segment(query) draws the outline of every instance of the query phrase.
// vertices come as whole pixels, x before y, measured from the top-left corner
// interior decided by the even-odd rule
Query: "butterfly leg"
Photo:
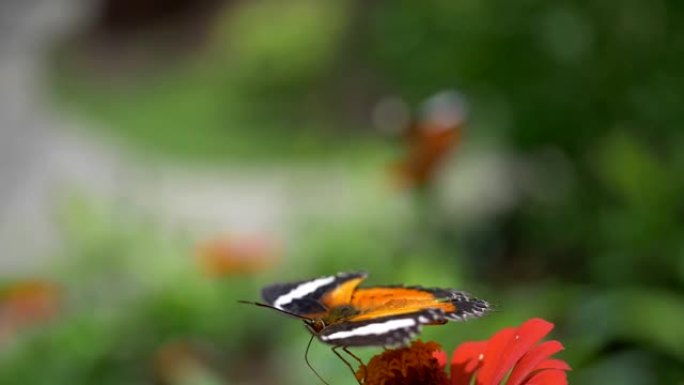
[[[346,353],[352,357],[358,362],[360,366],[364,366],[364,364],[362,360],[351,352],[352,351],[349,351],[347,346],[343,346],[342,348]]]
[[[339,357],[350,370],[352,373],[354,377],[360,385],[362,385],[361,381],[356,377],[356,372],[351,365],[336,349],[341,348],[346,351],[346,347],[339,345],[337,345],[331,348],[332,352]]]
[[[367,370],[365,365],[362,360],[350,351],[349,351],[347,346],[343,346],[342,348],[347,354],[355,359],[359,364],[359,369],[363,368],[364,378],[363,377],[363,382],[365,382],[367,374]],[[361,381],[358,382],[361,383]]]

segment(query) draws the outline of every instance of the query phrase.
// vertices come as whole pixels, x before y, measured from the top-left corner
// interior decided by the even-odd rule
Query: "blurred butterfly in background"
[[[373,111],[373,120],[376,127],[382,131],[392,134],[401,132],[404,140],[405,153],[393,166],[393,170],[401,186],[415,188],[425,187],[431,184],[442,165],[453,151],[457,148],[461,141],[468,117],[468,107],[465,99],[462,94],[454,90],[449,90],[435,94],[422,103],[416,117],[412,117],[408,105],[402,99],[395,97],[389,97],[379,101]]]

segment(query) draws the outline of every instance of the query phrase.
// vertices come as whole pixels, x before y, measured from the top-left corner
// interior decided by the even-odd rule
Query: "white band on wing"
[[[295,288],[289,292],[279,297],[274,301],[273,306],[279,309],[284,310],[283,306],[287,305],[293,301],[304,297],[309,294],[314,292],[318,289],[333,282],[335,280],[335,276],[331,276],[329,277],[325,277],[302,283]]]
[[[320,337],[326,341],[346,338],[351,337],[373,335],[380,335],[395,330],[415,326],[417,323],[415,319],[409,318],[404,319],[399,319],[391,320],[379,323],[365,325],[357,328],[346,331],[339,331],[326,336],[326,335]]]

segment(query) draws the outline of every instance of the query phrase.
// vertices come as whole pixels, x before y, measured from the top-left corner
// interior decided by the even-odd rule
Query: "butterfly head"
[[[304,321],[307,328],[312,334],[317,335],[326,327],[326,322],[321,319],[306,319]]]

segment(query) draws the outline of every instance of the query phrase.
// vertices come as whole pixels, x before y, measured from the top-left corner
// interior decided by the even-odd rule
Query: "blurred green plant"
[[[231,69],[227,73],[231,81],[248,88],[263,88],[276,91],[281,87],[295,87],[302,92],[306,92],[305,85],[313,85],[316,80],[325,75],[331,65],[349,22],[348,1],[322,3],[310,0],[299,0],[291,3],[268,1],[241,4],[236,8],[227,8],[222,19],[217,22],[217,29],[212,44],[214,59],[219,61],[222,67]]]

